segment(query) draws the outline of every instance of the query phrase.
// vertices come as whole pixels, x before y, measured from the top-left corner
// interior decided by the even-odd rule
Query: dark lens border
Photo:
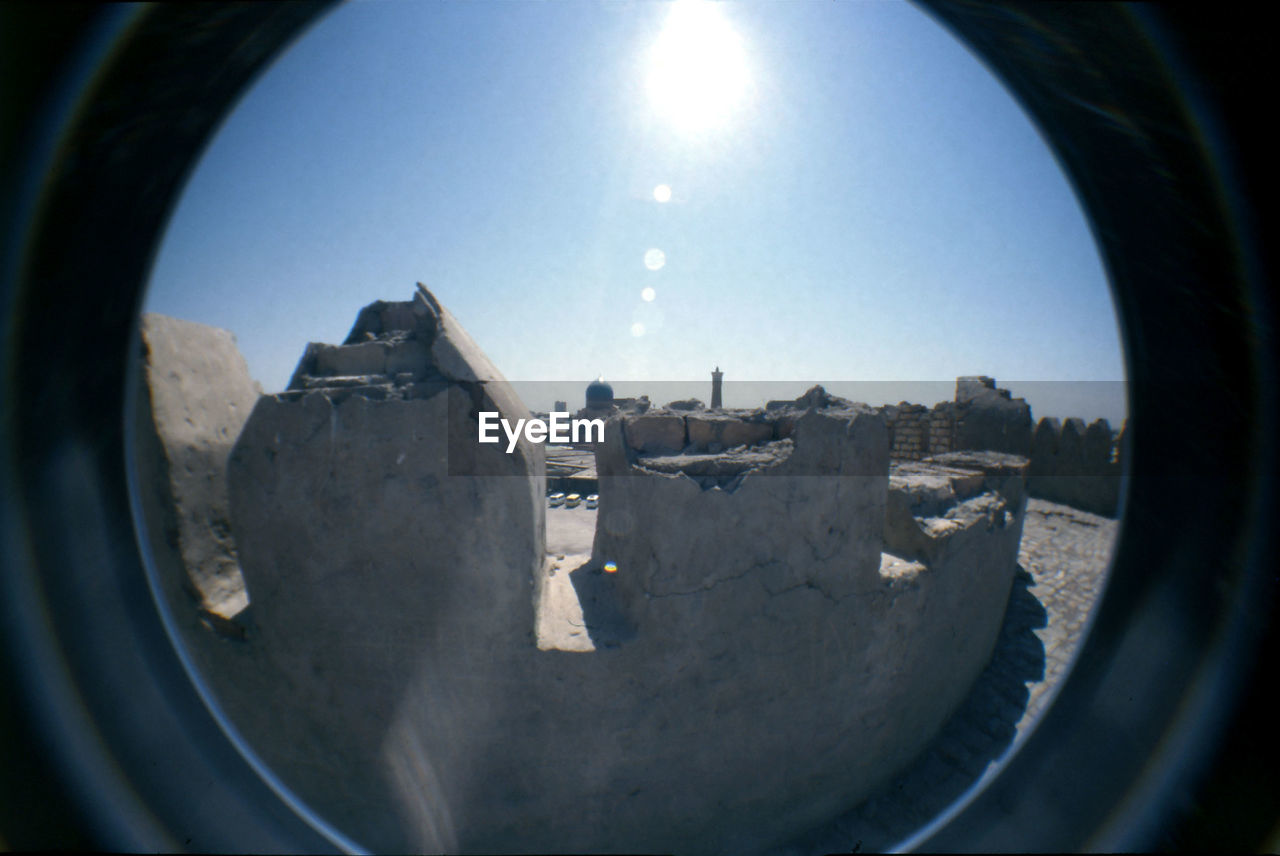
[[[0,476],[0,613],[4,790],[0,832],[10,847],[93,846],[117,850],[321,851],[335,846],[269,788],[235,750],[194,691],[165,634],[143,574],[127,500],[122,408],[141,294],[160,233],[200,152],[241,91],[328,3],[103,9],[93,5],[9,6],[2,15],[7,76],[18,95],[4,99],[4,339]],[[1274,665],[1272,539],[1265,530],[1274,504],[1274,341],[1247,183],[1256,164],[1243,144],[1254,110],[1211,76],[1229,56],[1188,52],[1208,13],[1142,13],[1111,5],[1001,7],[938,3],[927,8],[993,67],[1041,127],[1082,199],[1113,283],[1129,374],[1133,478],[1111,581],[1077,665],[1035,732],[989,786],[916,839],[926,849],[1141,849],[1195,842],[1233,753],[1258,725],[1252,695]],[[1175,459],[1196,463],[1191,477],[1159,477]],[[1276,813],[1265,793],[1255,814]]]

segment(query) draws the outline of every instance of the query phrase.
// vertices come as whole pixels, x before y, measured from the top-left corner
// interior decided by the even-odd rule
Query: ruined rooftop
[[[454,384],[487,384],[503,378],[462,327],[421,282],[410,301],[376,301],[361,309],[351,330],[343,344],[308,343],[285,392],[279,395],[285,400],[294,400],[313,390],[322,392],[335,403],[353,395],[375,400],[430,398]]]

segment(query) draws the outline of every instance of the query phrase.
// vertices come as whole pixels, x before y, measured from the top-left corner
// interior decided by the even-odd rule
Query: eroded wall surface
[[[955,450],[975,450],[994,451],[1027,456],[1031,449],[1032,425],[1030,406],[1024,399],[1014,399],[1008,390],[997,387],[994,379],[984,376],[962,376],[957,379],[955,400],[935,404],[932,408],[906,402],[878,408],[889,428],[891,455],[895,460],[914,460]]]
[[[1114,517],[1118,511],[1121,489],[1123,434],[1113,432],[1107,420],[1099,419],[1087,425],[1081,419],[1073,418],[1063,421],[1048,417],[1040,420],[1034,433],[1028,482],[1028,489],[1033,496],[1065,504],[1105,516]]]
[[[213,682],[231,721],[287,786],[357,842],[376,851],[604,851],[747,852],[790,837],[858,802],[910,761],[938,730],[990,656],[1012,579],[1024,497],[1018,460],[977,457],[918,462],[915,475],[891,472],[887,429],[880,414],[814,390],[768,410],[736,414],[660,410],[612,418],[597,452],[601,494],[595,556],[571,577],[595,651],[537,650],[534,603],[544,583],[542,447],[522,443],[513,455],[474,443],[478,408],[520,419],[524,406],[444,308],[422,287],[412,301],[366,306],[344,345],[309,345],[287,392],[260,398],[235,447],[228,472],[231,519],[250,599],[250,633],[224,649],[227,662]]]
[[[161,566],[161,582],[173,595],[179,590],[198,604],[203,617],[221,632],[240,633],[242,629],[234,621],[248,603],[231,526],[226,474],[230,452],[260,394],[229,331],[155,314],[143,314],[140,326],[142,348],[136,429],[145,450],[139,456],[139,484],[153,542],[159,538],[156,553],[176,552],[179,562]]]
[[[913,461],[954,451],[997,451],[1029,458],[1028,487],[1031,495],[1107,516],[1118,514],[1124,467],[1122,458],[1123,430],[1114,432],[1105,418],[1086,425],[1081,419],[1042,418],[1032,430],[1030,406],[1022,399],[1016,399],[987,376],[958,377],[955,401],[940,402],[931,407],[906,402],[878,407],[888,426],[891,458],[896,461]]]
[[[534,689],[521,667],[533,647],[533,585],[543,557],[544,469],[541,447],[522,442],[512,454],[475,443],[477,410],[493,410],[512,420],[529,415],[515,394],[451,316],[422,287],[410,302],[377,304],[363,311],[347,346],[309,346],[288,392],[261,398],[236,445],[229,470],[233,520],[256,627],[250,642],[259,708],[238,704],[236,718],[246,737],[291,787],[356,840],[377,850],[453,850],[468,843],[454,836],[448,800],[487,785],[494,771],[486,764],[509,701]]]
[[[619,723],[627,746],[648,747],[653,766],[602,738],[588,745],[617,787],[631,790],[610,824],[640,849],[729,852],[785,836],[859,801],[915,756],[959,703],[991,655],[1011,586],[1021,525],[1025,459],[1000,455],[918,464],[919,470],[967,480],[963,492],[926,509],[902,505],[912,528],[925,531],[911,555],[885,552],[886,520],[895,494],[908,490],[891,475],[884,421],[868,408],[831,400],[819,391],[805,401],[759,413],[715,418],[715,437],[732,430],[758,439],[719,453],[703,453],[699,441],[706,417],[659,412],[611,420],[596,457],[602,485],[594,561],[573,575],[597,654],[576,656],[575,665],[610,664],[623,679],[607,684],[612,705],[593,721]],[[685,425],[686,453],[672,454],[680,419]],[[593,843],[608,846],[604,820]],[[930,516],[947,521],[934,532]]]

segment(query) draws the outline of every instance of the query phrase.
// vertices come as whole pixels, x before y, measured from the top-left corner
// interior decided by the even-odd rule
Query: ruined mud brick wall
[[[173,602],[194,604],[202,621],[218,632],[241,636],[244,627],[235,620],[248,604],[231,527],[226,472],[231,449],[260,394],[229,331],[154,314],[144,314],[141,320],[140,382],[135,421],[135,437],[144,525],[162,585]]]
[[[983,376],[958,377],[953,411],[955,420],[955,449],[994,451],[1026,456],[1030,453],[1032,429],[1031,409],[1025,400],[1012,398],[1009,391],[996,386],[994,379]]]
[[[959,451],[930,456],[917,462],[896,462],[891,466],[884,547],[888,552],[932,565],[945,563],[946,557],[964,549],[961,545],[978,535],[977,560],[1004,569],[1016,563],[1027,499],[1026,481],[1028,460],[1020,456],[984,451]]]
[[[621,841],[641,841],[647,849],[708,850],[768,839],[787,828],[798,830],[863,798],[917,754],[955,708],[991,656],[1012,583],[1023,507],[1025,459],[996,455],[913,464],[919,471],[962,480],[964,487],[925,510],[903,499],[895,542],[887,543],[891,502],[909,489],[890,473],[887,430],[872,409],[835,400],[818,391],[819,405],[780,402],[765,412],[707,415],[664,412],[611,420],[596,458],[601,478],[599,519],[592,565],[574,573],[585,620],[600,651],[577,662],[611,662],[631,677],[623,693],[649,722],[616,713],[632,729],[647,731],[648,761],[625,757],[607,743],[592,746],[636,792],[626,805],[672,806],[657,837],[639,819],[616,817]],[[720,821],[710,829],[694,810],[713,805]],[[840,710],[843,726],[831,728],[831,710]]]
[[[814,390],[771,411],[621,414],[610,421],[599,459],[613,483],[602,487],[596,560],[574,572],[572,581],[597,648],[593,654],[537,650],[532,633],[544,545],[542,448],[520,445],[514,455],[474,443],[477,407],[519,419],[524,406],[447,312],[422,288],[411,302],[367,306],[344,346],[309,346],[287,392],[260,398],[230,457],[228,476],[232,526],[251,602],[252,631],[238,642],[218,641],[231,665],[210,678],[222,707],[251,748],[305,803],[364,847],[388,851],[635,850],[743,852],[789,838],[855,804],[916,756],[958,703],[989,656],[1010,587],[1018,476],[999,461],[920,461],[911,466],[940,472],[951,490],[920,506],[890,474],[887,430],[877,413]]]
[[[544,449],[522,441],[513,454],[477,443],[476,410],[493,410],[512,420],[529,416],[511,388],[447,311],[420,285],[411,302],[378,302],[362,311],[345,345],[308,345],[287,392],[260,399],[230,456],[229,481],[233,523],[256,629],[244,647],[244,683],[256,689],[252,695],[231,689],[236,724],[249,743],[302,799],[364,845],[377,850],[448,850],[458,843],[433,839],[440,829],[434,792],[467,793],[501,719],[507,689],[524,681],[517,660],[533,646],[533,586],[544,555]],[[430,687],[430,711],[415,710],[413,689]]]
[[[956,422],[953,404],[949,402],[940,402],[934,406],[929,415],[928,426],[928,450],[931,455],[941,454],[949,452],[956,448]]]
[[[1117,514],[1121,482],[1120,437],[1104,419],[1086,426],[1080,419],[1042,418],[1032,432],[1030,406],[1022,399],[1014,399],[989,376],[958,377],[955,402],[940,402],[930,410],[921,405],[904,402],[879,408],[889,431],[891,458],[896,461],[914,461],[955,450],[995,451],[1020,455],[1029,458],[1027,477],[1031,495],[1107,516]]]
[[[899,404],[886,406],[879,409],[889,431],[891,458],[902,460],[916,460],[929,453],[931,426],[929,409],[923,405],[902,402]]]
[[[1069,505],[1101,515],[1114,517],[1118,511],[1123,465],[1120,451],[1123,447],[1123,433],[1115,433],[1106,419],[1098,419],[1086,426],[1083,420],[1074,417],[1061,422],[1058,418],[1045,417],[1037,424],[1033,440],[1028,481],[1028,489],[1032,496]]]
[[[918,460],[926,456],[958,450],[995,451],[1027,456],[1031,446],[1031,417],[1029,405],[1022,399],[1013,399],[1008,390],[998,388],[992,378],[982,376],[958,377],[955,401],[937,403],[931,409],[923,405],[904,402],[879,408],[889,430],[891,457],[895,460]]]
[[[917,460],[928,455],[948,452],[956,448],[956,418],[952,402],[939,402],[931,410],[923,405],[902,402],[897,405],[889,405],[878,408],[889,430],[891,458],[895,460]]]
[[[693,434],[724,437],[723,445],[745,446],[728,438],[755,432],[754,449],[722,454],[669,454],[702,444],[684,442],[686,420],[671,412],[611,421],[606,427],[606,442],[596,453],[602,492],[594,555],[604,561],[606,556],[626,571],[615,578],[628,610],[644,611],[656,598],[713,587],[727,575],[738,575],[746,568],[771,564],[774,589],[803,584],[818,587],[839,598],[877,572],[882,541],[887,452],[883,424],[873,412],[860,410],[838,416],[810,410],[785,429],[789,437],[775,441],[775,425],[721,417],[713,420],[687,419]],[[661,635],[671,630],[661,623],[654,628]],[[812,562],[815,552],[830,561]]]

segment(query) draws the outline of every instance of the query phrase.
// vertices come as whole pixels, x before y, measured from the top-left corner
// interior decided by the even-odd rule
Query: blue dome
[[[614,399],[614,395],[612,387],[602,379],[598,379],[588,385],[586,391],[586,403],[587,407],[594,407],[612,405]]]

